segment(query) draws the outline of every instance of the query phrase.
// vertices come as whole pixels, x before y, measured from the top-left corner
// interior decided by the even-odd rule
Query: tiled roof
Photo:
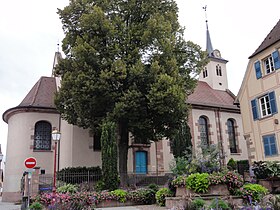
[[[39,80],[32,88],[23,100],[19,105],[18,107],[26,106],[33,107],[55,108],[54,101],[54,96],[57,91],[55,78],[53,77],[41,77]]]
[[[261,44],[257,49],[249,58],[249,59],[256,55],[257,54],[261,52],[272,45],[280,40],[280,19],[277,23],[267,36]]]
[[[57,111],[55,107],[54,100],[55,93],[57,92],[56,79],[53,77],[41,77],[39,80],[32,88],[23,100],[18,106],[11,108],[7,110],[3,113],[2,117],[5,122],[8,122],[8,119],[15,113],[24,111],[25,112],[32,111],[41,112],[57,113]]]
[[[195,89],[193,94],[192,94],[188,97],[187,102],[188,103],[192,105],[198,105],[216,107],[226,108],[238,110],[240,109],[237,106],[233,104],[235,99],[234,95],[231,92],[212,89],[206,82],[198,81],[198,83]]]

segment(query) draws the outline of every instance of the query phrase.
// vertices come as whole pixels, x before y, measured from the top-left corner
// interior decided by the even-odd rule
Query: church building
[[[63,120],[54,105],[54,97],[60,86],[60,78],[53,75],[50,77],[42,76],[18,106],[6,110],[3,114],[3,119],[8,125],[8,131],[3,193],[2,201],[17,201],[21,199],[20,181],[23,173],[26,169],[24,164],[24,160],[29,157],[34,157],[37,161],[37,165],[41,173],[53,174],[54,170],[53,166],[56,159],[59,170],[66,167],[71,167],[84,166],[88,167],[95,166],[101,166],[101,158],[100,143],[89,130],[72,125]],[[191,107],[188,118],[192,136],[193,145],[196,151],[201,143],[207,145],[216,144],[220,146],[220,155],[225,165],[230,158],[237,160],[248,159],[247,155],[246,142],[243,137],[242,122],[239,108],[233,104],[235,97],[228,89],[227,74],[226,66],[227,60],[223,59],[219,51],[213,49],[211,42],[209,31],[207,26],[207,50],[210,61],[199,76],[198,83],[192,95],[189,96],[187,100]],[[173,159],[169,141],[165,140],[148,144],[139,144],[131,139],[129,144],[128,161],[128,171],[137,174],[150,174],[170,172],[169,164]],[[51,137],[52,130],[56,128],[61,132],[61,138],[58,145],[58,150],[56,158],[54,153],[55,144]],[[62,57],[60,52],[55,52],[53,67],[57,64]]]

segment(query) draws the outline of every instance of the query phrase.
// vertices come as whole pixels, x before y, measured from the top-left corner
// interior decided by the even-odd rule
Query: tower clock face
[[[213,53],[215,57],[220,58],[221,56],[220,51],[218,50],[214,50]]]

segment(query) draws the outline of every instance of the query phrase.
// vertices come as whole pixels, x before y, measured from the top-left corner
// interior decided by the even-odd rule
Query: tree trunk
[[[119,125],[119,129],[118,148],[119,168],[120,180],[120,186],[123,188],[127,187],[128,183],[127,168],[128,150],[128,145],[129,137],[128,126],[126,122],[120,122]]]

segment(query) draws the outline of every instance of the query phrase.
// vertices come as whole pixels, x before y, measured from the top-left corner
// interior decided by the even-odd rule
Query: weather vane
[[[207,15],[207,5],[203,6],[205,7],[202,7],[205,12],[205,16],[207,28],[208,28],[208,24]]]

